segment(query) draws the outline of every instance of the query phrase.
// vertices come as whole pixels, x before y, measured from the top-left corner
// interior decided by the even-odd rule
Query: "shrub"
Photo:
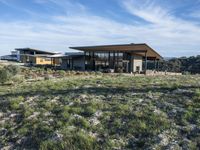
[[[3,67],[13,76],[17,75],[20,71],[20,70],[19,66],[12,65],[8,65],[8,66]]]
[[[200,99],[200,89],[196,89],[195,94],[198,99]]]
[[[80,131],[78,133],[74,132],[68,132],[67,135],[65,135],[61,141],[57,141],[50,139],[41,142],[39,150],[61,150],[70,149],[76,150],[74,149],[81,150],[79,149],[87,150],[100,149],[96,140],[96,139]]]
[[[20,72],[20,68],[17,66],[11,65],[7,65],[9,66],[6,66],[0,69],[0,83],[2,83],[2,84],[8,81],[13,77],[19,73]],[[15,79],[18,81],[19,81],[19,79]]]
[[[66,73],[64,70],[59,70],[61,71],[58,71],[59,76],[64,77]]]
[[[191,75],[191,73],[187,71],[185,71],[184,70],[183,75]]]
[[[22,76],[16,76],[12,78],[12,81],[16,83],[22,83],[24,81],[24,77]]]
[[[80,128],[85,128],[86,129],[90,127],[88,126],[90,126],[88,121],[84,118],[74,118],[72,121],[72,123],[76,126]]]
[[[87,106],[82,113],[82,115],[85,115],[83,116],[89,117],[93,115],[96,111],[96,109],[91,106]]]
[[[2,84],[10,80],[11,76],[9,72],[9,70],[8,72],[5,68],[1,68],[3,69],[0,69],[0,83]]]
[[[20,108],[20,105],[19,104],[24,101],[24,97],[20,96],[15,99],[11,99],[10,104],[10,106],[12,110],[16,110]]]
[[[60,141],[46,140],[47,141],[42,141],[40,145],[40,148],[38,149],[43,150],[64,150],[68,148],[64,145],[66,145],[65,142]]]

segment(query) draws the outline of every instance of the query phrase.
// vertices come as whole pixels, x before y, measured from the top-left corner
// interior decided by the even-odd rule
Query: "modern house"
[[[60,64],[59,59],[51,59],[50,56],[57,54],[59,53],[57,53],[51,52],[34,49],[28,48],[17,48],[14,50],[19,51],[19,55],[20,59],[19,57],[20,62],[25,64],[32,65],[55,65]]]
[[[9,55],[5,55],[0,57],[1,60],[14,61],[19,61],[19,55],[17,51],[11,51],[11,54]]]
[[[85,69],[85,64],[84,53],[82,52],[70,52],[72,53],[58,54],[50,56],[50,58],[54,59],[58,59],[62,60],[60,62],[60,69],[67,70],[77,70],[84,71]]]
[[[133,44],[113,45],[109,45],[91,46],[71,47],[70,48],[75,50],[79,50],[84,52],[84,64],[85,66],[81,69],[91,71],[99,71],[110,70],[113,72],[137,73],[146,73],[147,71],[148,65],[148,61],[153,61],[155,65],[155,70],[158,68],[159,60],[163,59],[162,58],[156,51],[146,44],[137,44],[131,43]]]

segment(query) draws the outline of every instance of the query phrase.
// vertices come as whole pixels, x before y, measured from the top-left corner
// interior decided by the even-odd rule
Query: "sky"
[[[72,51],[67,47],[74,46],[85,46],[92,45],[115,44],[146,43],[154,49],[164,57],[175,57],[200,55],[200,0],[0,0],[0,55],[9,54],[12,49],[28,47],[55,52],[65,52]]]

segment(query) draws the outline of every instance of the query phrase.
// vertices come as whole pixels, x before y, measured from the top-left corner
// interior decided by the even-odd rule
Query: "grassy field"
[[[44,150],[55,149],[85,150],[102,149],[182,149],[198,149],[200,146],[200,76],[175,76],[145,77],[139,77],[120,75],[108,75],[97,73],[98,74],[78,75],[70,75],[59,79],[55,78],[33,82],[25,82],[8,85],[0,86],[0,149],[40,149]]]

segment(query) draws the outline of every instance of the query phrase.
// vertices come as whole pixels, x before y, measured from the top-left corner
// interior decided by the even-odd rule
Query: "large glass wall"
[[[85,52],[85,64],[86,70],[105,71],[103,70],[110,69],[114,69],[116,71],[125,72],[129,71],[128,70],[127,66],[128,68],[129,59],[130,59],[128,54],[120,52],[111,51],[109,52],[98,51],[92,52],[94,51],[87,51],[89,52]]]

